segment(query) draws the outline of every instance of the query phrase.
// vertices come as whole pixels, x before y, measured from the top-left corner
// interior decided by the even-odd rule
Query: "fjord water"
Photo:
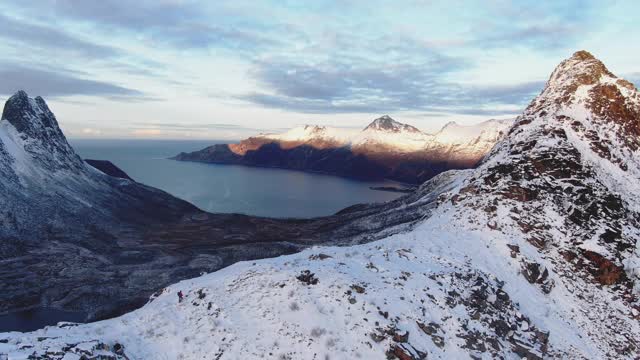
[[[37,330],[45,326],[54,325],[60,322],[83,322],[87,315],[81,312],[72,312],[46,308],[36,308],[13,313],[9,313],[4,315],[0,315],[0,332],[16,331],[25,332]]]
[[[221,213],[240,213],[259,216],[305,218],[330,215],[346,207],[359,203],[385,202],[399,197],[399,193],[371,190],[370,187],[394,186],[398,184],[390,181],[365,182],[326,175],[279,169],[257,168],[232,165],[221,165],[174,161],[167,158],[182,152],[188,152],[201,149],[214,143],[210,141],[127,140],[73,140],[69,140],[81,157],[90,159],[109,160],[126,172],[134,180],[166,191],[171,194],[194,204],[205,211]]]

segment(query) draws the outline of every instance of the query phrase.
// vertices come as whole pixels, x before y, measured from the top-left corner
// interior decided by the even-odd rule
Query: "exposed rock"
[[[584,251],[583,255],[592,265],[590,268],[593,275],[602,285],[612,285],[627,279],[626,278],[624,267],[616,265],[611,261],[605,258],[601,255],[592,251]]]
[[[301,274],[296,277],[298,280],[308,285],[316,285],[319,281],[317,277],[315,277],[315,274],[310,272],[309,270],[305,270],[301,272]]]
[[[553,279],[549,279],[549,270],[540,265],[536,263],[523,261],[523,275],[530,283],[535,284],[539,284],[541,288],[545,293],[550,293],[554,285]]]

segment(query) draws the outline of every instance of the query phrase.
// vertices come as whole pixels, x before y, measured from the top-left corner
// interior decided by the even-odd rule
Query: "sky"
[[[500,1],[362,0],[306,1],[274,0],[193,1],[187,0],[42,0],[16,1],[0,0],[0,99],[2,103],[18,89],[45,98],[67,136],[77,138],[239,139],[261,132],[273,132],[308,123],[342,127],[363,127],[376,117],[386,114],[431,133],[450,121],[471,125],[491,118],[515,117],[542,88],[556,64],[578,50],[588,50],[604,62],[612,72],[640,85],[640,31],[635,14],[640,13],[639,1]]]

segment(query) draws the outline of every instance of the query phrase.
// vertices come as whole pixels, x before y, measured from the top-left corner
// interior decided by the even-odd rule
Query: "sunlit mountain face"
[[[349,129],[310,125],[291,129],[280,134],[263,134],[230,144],[217,144],[195,152],[177,154],[175,160],[222,164],[238,164],[252,166],[281,168],[332,174],[359,179],[372,180],[389,179],[411,184],[419,184],[447,170],[471,168],[478,164],[511,125],[514,119],[498,120],[489,120],[473,126],[461,126],[454,122],[448,124],[434,134],[425,133],[410,125],[400,123],[386,115],[376,119],[363,129]]]

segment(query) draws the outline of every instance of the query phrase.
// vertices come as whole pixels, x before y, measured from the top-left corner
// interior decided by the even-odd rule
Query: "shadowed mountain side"
[[[101,160],[85,159],[84,161],[93,167],[112,177],[120,178],[124,179],[133,180],[131,177],[122,170],[116,166],[112,162],[105,160]]]
[[[177,160],[221,164],[228,164],[296,170],[329,174],[363,180],[376,180],[389,179],[412,184],[421,183],[442,172],[453,169],[473,168],[481,160],[482,156],[461,158],[451,151],[431,152],[427,150],[406,153],[389,151],[383,147],[353,149],[347,146],[338,146],[331,144],[280,142],[264,139],[250,138],[237,144],[217,144],[192,153],[181,153],[171,159]]]

